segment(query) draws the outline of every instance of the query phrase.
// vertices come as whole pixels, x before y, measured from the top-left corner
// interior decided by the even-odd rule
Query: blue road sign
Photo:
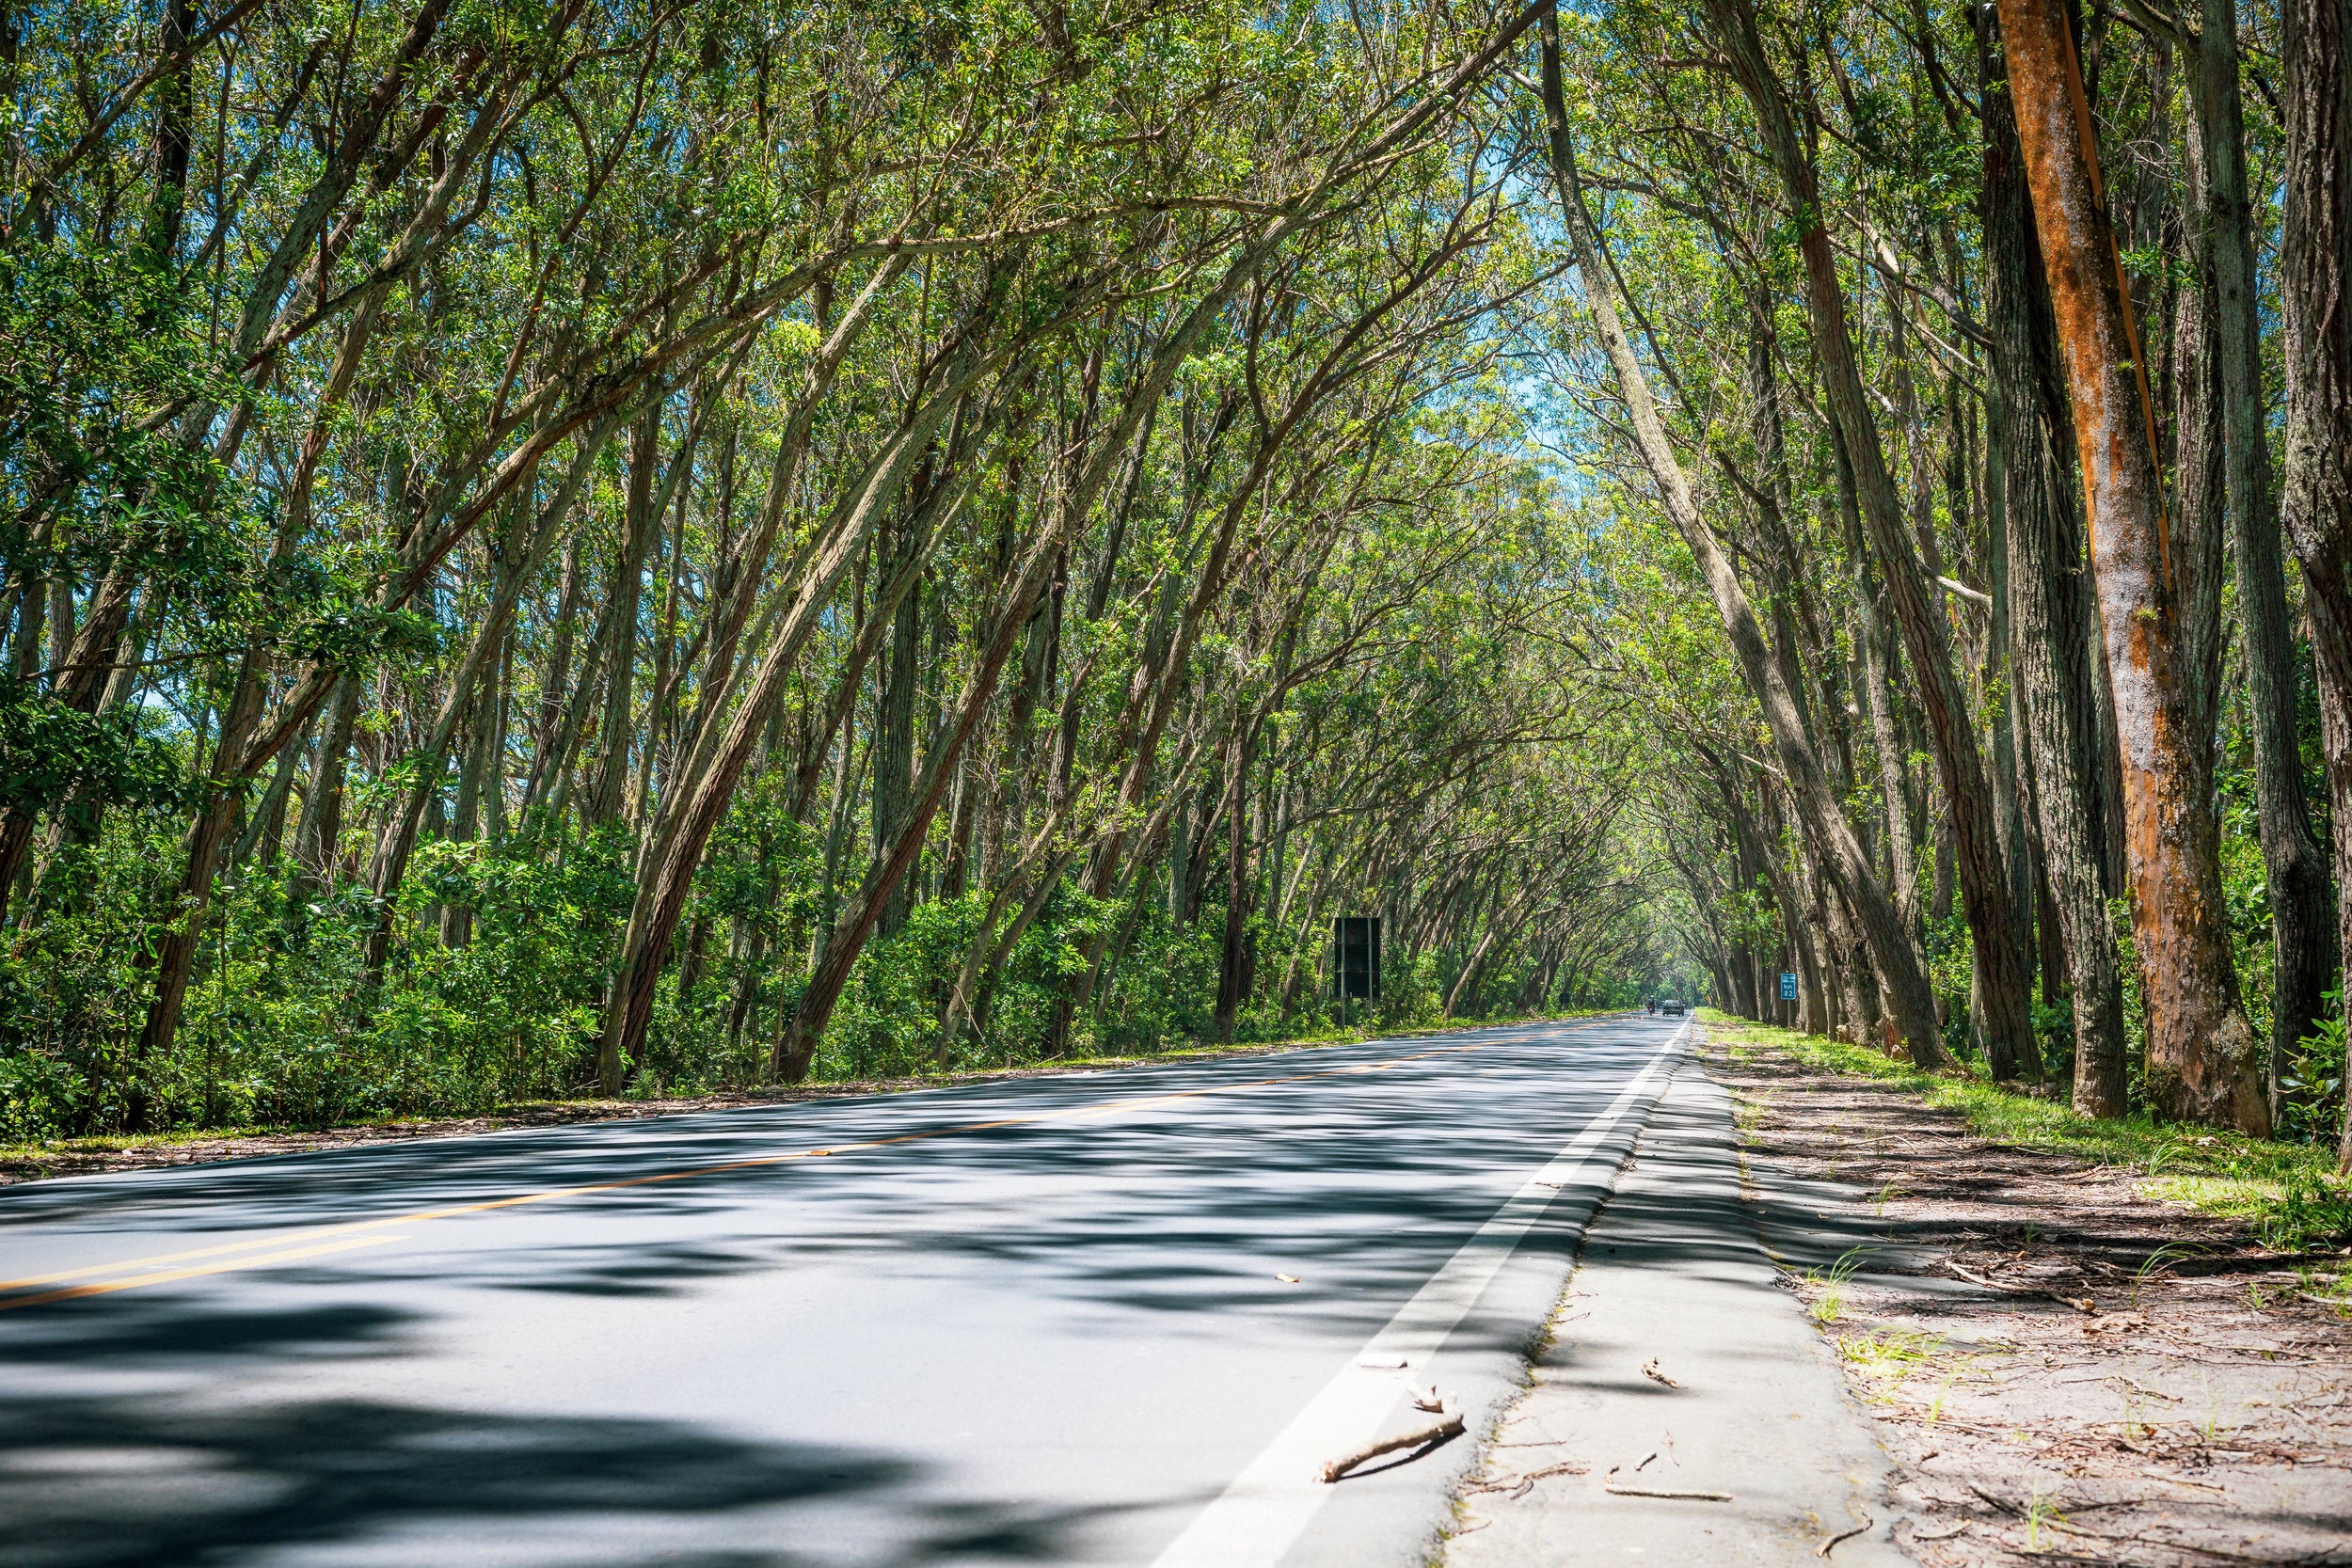
[[[1783,1001],[1794,1001],[1797,997],[1797,976],[1794,973],[1783,972],[1780,977],[1780,996]]]

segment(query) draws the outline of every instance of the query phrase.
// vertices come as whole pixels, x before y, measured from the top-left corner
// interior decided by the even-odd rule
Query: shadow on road
[[[476,1316],[531,1313],[530,1297],[685,1297],[728,1277],[854,1267],[861,1281],[930,1273],[1021,1283],[1045,1316],[1140,1310],[1178,1324],[1242,1313],[1252,1326],[1290,1319],[1339,1338],[1374,1329],[1617,1088],[1610,1072],[1564,1075],[1551,1043],[1537,1050],[1441,1055],[1365,1076],[1337,1075],[907,1143],[818,1160],[749,1166],[401,1228],[400,1243],[330,1259],[56,1303],[0,1317],[0,1566],[30,1568],[244,1562],[276,1552],[308,1560],[840,1566],[800,1526],[818,1519],[874,1565],[1074,1560],[1073,1542],[1117,1515],[1205,1501],[1216,1490],[1166,1478],[1110,1505],[1049,1484],[1036,1494],[958,1501],[930,1433],[880,1448],[762,1438],[714,1420],[511,1411],[398,1370],[428,1362]],[[59,1267],[163,1254],[231,1236],[379,1219],[533,1191],[630,1180],[857,1141],[1301,1073],[1427,1047],[1378,1047],[1088,1079],[1032,1080],[891,1101],[836,1101],[373,1148],[10,1189],[0,1196],[0,1251],[67,1233],[84,1252]],[[312,1398],[266,1377],[294,1364],[330,1370],[339,1396]],[[1577,1232],[1563,1202],[1519,1246],[1566,1252]],[[1648,1039],[1594,1043],[1587,1063],[1634,1062],[1653,1047]],[[773,1323],[772,1354],[792,1356],[797,1328],[787,1314]],[[492,1557],[440,1549],[476,1538],[511,1544]],[[1524,1114],[1495,1117],[1497,1091]]]

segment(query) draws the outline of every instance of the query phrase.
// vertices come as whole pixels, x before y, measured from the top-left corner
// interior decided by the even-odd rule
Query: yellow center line
[[[387,1235],[350,1239],[172,1271],[140,1273],[122,1279],[70,1287],[1,1303],[0,1310],[84,1297],[244,1269],[260,1268],[326,1254],[340,1253],[408,1240],[405,1235]]]
[[[167,1265],[262,1248],[283,1248],[291,1242],[310,1241],[594,1195],[970,1133],[1303,1082],[1326,1076],[1383,1070],[1438,1056],[1471,1052],[1508,1041],[1490,1040],[1416,1053],[1389,1060],[1087,1104],[1014,1117],[922,1130],[840,1145],[798,1150],[614,1180],[560,1187],[336,1225],[296,1228],[249,1240],[0,1281],[0,1293],[103,1275],[124,1277],[0,1300],[0,1311],[249,1268],[261,1268],[290,1259],[405,1239],[389,1236],[342,1242],[177,1269]],[[1593,1027],[1598,1020],[1565,1027]]]

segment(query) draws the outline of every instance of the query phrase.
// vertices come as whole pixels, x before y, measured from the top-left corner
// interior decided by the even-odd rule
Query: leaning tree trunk
[[[1999,0],[2010,89],[2072,396],[2091,546],[2123,760],[2124,813],[2136,934],[2150,1014],[2147,1074],[2152,1100],[2166,1114],[2261,1134],[2271,1127],[2262,1056],[2239,1003],[2220,889],[2217,822],[2200,781],[2204,775],[2192,633],[2185,601],[2192,587],[2177,565],[2155,459],[2153,410],[2124,278],[2103,199],[2088,109],[2064,8],[2054,0]]]
[[[924,771],[913,787],[893,838],[877,857],[848,911],[834,926],[818,955],[787,1028],[777,1035],[769,1069],[787,1083],[800,1083],[809,1072],[824,1030],[858,957],[892,895],[920,855],[932,820],[954,776],[958,761],[993,695],[1001,671],[1043,587],[1047,569],[1057,549],[1052,532],[1030,552],[1004,602],[1003,611],[968,677],[953,719],[927,750]]]
[[[894,837],[912,788],[914,717],[923,604],[919,584],[913,584],[891,620],[890,657],[883,669],[877,706],[871,784],[871,832],[874,853],[882,854]],[[913,505],[899,527],[876,539],[877,565],[895,577],[904,568],[906,556],[921,548],[925,542],[916,536]],[[876,934],[885,940],[895,937],[909,914],[912,879],[902,880],[882,909]],[[877,569],[874,579],[881,584],[885,571]]]

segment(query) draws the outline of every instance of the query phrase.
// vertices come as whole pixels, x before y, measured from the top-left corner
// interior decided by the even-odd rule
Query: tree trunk
[[[2205,205],[2217,297],[2216,333],[2226,431],[2230,526],[2248,675],[2248,697],[2260,829],[2273,923],[2274,972],[2270,1075],[2275,1085],[2279,1059],[2315,1026],[2336,965],[2328,859],[2312,830],[2296,727],[2297,659],[2285,594],[2280,527],[2273,509],[2260,353],[2259,297],[2251,209],[2248,190],[2236,18],[2233,0],[2203,0],[2198,74],[2200,129],[2205,150]]]
[[[2123,800],[2137,936],[2150,1013],[2147,1075],[2152,1101],[2167,1115],[2266,1134],[2271,1121],[2262,1057],[2239,1004],[2221,897],[2216,821],[2203,790],[2209,736],[2199,729],[2190,580],[2165,509],[2155,460],[2153,408],[2122,272],[2101,192],[2091,127],[2064,8],[2053,0],[2001,0],[1999,8],[2024,161],[2072,395],[2094,569],[2123,759]]]
[[[779,1033],[771,1057],[770,1069],[788,1083],[800,1083],[809,1071],[824,1029],[860,952],[892,893],[914,863],[960,756],[993,697],[1000,673],[1044,585],[1046,572],[1060,545],[1051,535],[1033,549],[966,684],[950,726],[928,750],[923,777],[917,782],[895,838],[877,858],[846,917],[836,922],[816,961],[787,1029]]]
[[[2042,263],[2009,97],[1990,86],[2001,79],[1997,37],[1988,18],[1979,37],[1986,143],[1984,234],[1987,323],[1994,337],[1993,434],[2000,453],[2017,715],[2024,733],[2047,903],[2044,930],[2061,933],[2074,998],[2074,1108],[2087,1115],[2115,1117],[2125,1111],[2126,1049],[2120,975],[2107,911],[2096,767],[2106,749],[2093,692],[2094,610],[2085,587],[2079,524],[2066,458],[2074,435]],[[2044,1002],[2055,1002],[2062,988],[2055,965],[2042,963]]]
[[[898,832],[913,784],[914,715],[923,603],[918,585],[899,604],[891,622],[890,656],[879,685],[873,743],[870,817],[873,850],[878,857],[885,852]],[[907,555],[920,550],[925,542],[915,537],[914,518],[911,516],[878,546],[877,586],[904,570]],[[875,934],[885,941],[895,936],[903,925],[910,907],[913,879],[902,879],[883,906]]]
[[[645,560],[658,533],[660,517],[653,501],[660,423],[658,407],[644,411],[630,431],[624,537],[614,573],[606,585],[613,631],[606,672],[607,685],[598,739],[596,781],[583,807],[583,824],[592,829],[615,820],[622,811],[629,776],[630,721],[639,637],[639,610]]]
[[[2319,671],[2324,754],[2332,804],[2339,948],[2344,973],[2352,975],[2352,312],[2347,312],[2346,249],[2352,239],[2352,118],[2347,118],[2347,72],[2352,71],[2352,22],[2342,0],[2285,0],[2281,7],[2285,195],[2280,272],[2287,392],[2282,515],[2306,576],[2306,603]],[[2340,1159],[2352,1170],[2352,1096],[2348,1096]]]
[[[1226,817],[1227,846],[1227,903],[1219,967],[1219,982],[1214,1007],[1215,1023],[1220,1043],[1231,1044],[1247,981],[1247,925],[1249,896],[1245,804],[1249,738],[1248,721],[1239,719],[1230,750]]]
[[[1869,567],[1867,543],[1862,532],[1852,467],[1845,440],[1833,424],[1830,434],[1841,503],[1855,575],[1856,641],[1862,652],[1863,697],[1867,708],[1885,823],[1891,891],[1906,934],[1924,967],[1924,953],[1918,948],[1920,926],[1916,845],[1903,768],[1903,750],[1895,705],[1896,653],[1884,625],[1883,594]]]
[[[128,1113],[134,1131],[156,1131],[159,1109],[149,1096],[144,1074],[148,1065],[170,1055],[202,932],[219,853],[235,821],[240,798],[235,786],[246,748],[262,716],[266,676],[266,656],[250,649],[240,666],[209,770],[201,782],[200,807],[189,836],[181,878],[151,960],[155,987],[134,1056]]]

